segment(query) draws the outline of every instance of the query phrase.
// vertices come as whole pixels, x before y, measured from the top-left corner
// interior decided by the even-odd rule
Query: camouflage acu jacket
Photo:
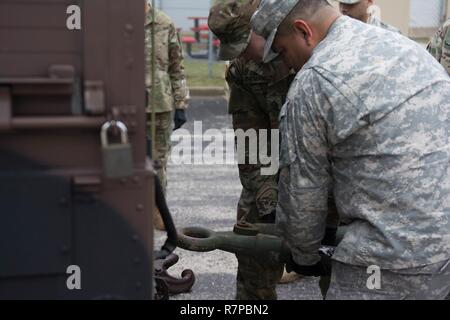
[[[336,20],[325,38],[315,49],[311,58],[296,77],[289,92],[287,101],[280,114],[281,151],[277,224],[280,234],[292,248],[294,259],[298,264],[313,265],[319,260],[318,250],[324,234],[329,191],[332,186],[335,202],[341,219],[350,225],[347,233],[337,249],[333,258],[344,263],[363,266],[376,265],[383,269],[407,269],[434,264],[449,259],[450,253],[450,79],[443,69],[421,46],[405,37],[343,16]]]
[[[435,36],[431,40],[428,46],[428,50],[444,67],[450,76],[450,18],[437,32]]]
[[[242,59],[237,59],[232,61],[226,73],[226,79],[230,88],[229,110],[229,114],[246,113],[249,122],[257,118],[261,120],[262,116],[252,117],[247,113],[257,110],[266,116],[267,122],[265,123],[253,124],[249,123],[249,128],[260,129],[265,129],[278,128],[278,119],[281,108],[285,101],[288,90],[291,83],[294,78],[294,74],[278,59],[269,64],[257,63],[253,61],[245,61]]]
[[[154,82],[154,86],[156,97],[155,112],[163,112],[172,111],[173,108],[182,109],[186,109],[189,93],[186,82],[185,70],[183,64],[182,48],[178,36],[176,29],[169,17],[159,10],[155,10],[156,22],[155,26],[156,32],[155,36],[156,74],[156,78]],[[151,37],[152,25],[152,15],[150,10],[146,18],[145,31],[145,48],[146,70],[146,84],[148,95],[151,98],[151,91],[153,87],[151,67],[152,57]],[[146,111],[151,112],[150,101]]]

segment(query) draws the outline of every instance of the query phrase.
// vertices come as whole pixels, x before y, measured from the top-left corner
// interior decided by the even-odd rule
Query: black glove
[[[177,109],[175,110],[174,121],[174,130],[176,130],[180,128],[185,124],[187,120],[185,112],[185,110],[181,109]]]
[[[259,220],[260,223],[268,223],[266,224],[273,223],[271,224],[275,223],[276,211],[274,210],[269,214],[262,216]]]
[[[319,262],[314,265],[308,266],[302,266],[295,263],[292,257],[292,254],[290,255],[286,264],[286,271],[289,272],[293,271],[300,275],[317,277],[320,276],[326,276],[331,275],[331,257],[321,252],[319,252],[321,259]]]
[[[326,228],[325,235],[321,243],[322,245],[329,246],[337,246],[336,240],[337,234],[337,227],[331,226],[327,226]]]

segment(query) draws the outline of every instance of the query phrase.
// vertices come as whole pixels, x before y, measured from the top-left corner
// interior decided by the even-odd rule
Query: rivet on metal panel
[[[136,282],[136,290],[141,290],[142,288],[142,283],[140,282]]]
[[[127,179],[126,178],[122,178],[120,181],[120,182],[122,185],[126,185],[127,181]]]
[[[137,242],[139,240],[139,236],[137,235],[133,235],[132,237],[132,241],[135,242]]]
[[[143,211],[144,207],[142,204],[137,204],[136,209],[138,211]]]
[[[137,265],[141,263],[141,259],[139,257],[135,257],[137,258],[134,258],[133,263]]]
[[[132,34],[134,31],[134,26],[131,24],[127,24],[126,23],[125,28],[127,34]]]
[[[133,178],[133,182],[136,184],[138,184],[140,181],[139,177],[135,176]]]

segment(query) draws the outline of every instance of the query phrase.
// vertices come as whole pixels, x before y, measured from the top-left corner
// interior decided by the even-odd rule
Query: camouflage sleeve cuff
[[[176,109],[186,110],[188,107],[188,102],[183,100],[184,101],[176,101],[174,107]]]
[[[298,248],[294,248],[291,250],[293,259],[295,263],[301,266],[309,266],[314,265],[320,261],[321,259],[318,251],[312,252],[307,252],[302,250]]]

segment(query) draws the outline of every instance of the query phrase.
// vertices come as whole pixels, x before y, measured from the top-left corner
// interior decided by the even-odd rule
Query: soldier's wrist
[[[315,251],[310,253],[302,252],[301,252],[297,249],[292,249],[292,260],[298,265],[307,266],[311,266],[317,264],[321,259],[319,252],[316,249]]]
[[[187,105],[185,104],[181,105],[175,105],[174,108],[176,110],[185,110],[187,109]]]

